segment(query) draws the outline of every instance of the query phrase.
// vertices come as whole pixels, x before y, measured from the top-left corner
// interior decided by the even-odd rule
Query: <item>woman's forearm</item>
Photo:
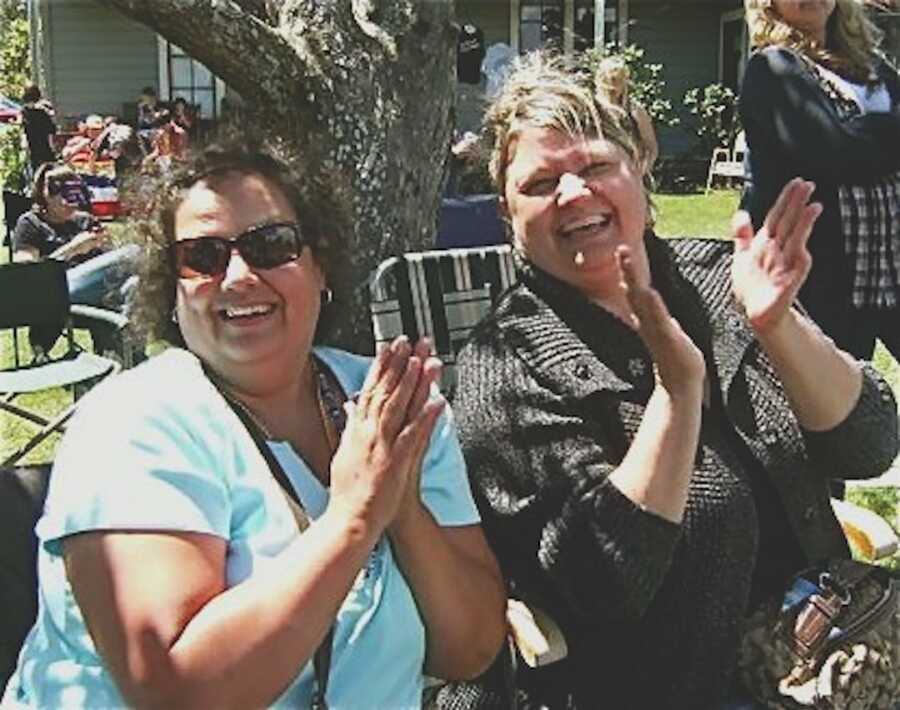
[[[780,321],[764,332],[757,334],[758,340],[775,367],[799,423],[808,431],[826,431],[840,424],[849,414],[859,398],[862,386],[862,368],[850,355],[838,349],[830,339],[811,321],[792,308]]]
[[[197,707],[259,707],[269,704],[293,681],[321,643],[378,536],[328,518],[327,514],[303,534],[284,561],[262,574],[217,596],[193,618],[169,653],[175,677],[192,677]]]
[[[506,596],[505,587],[497,564],[484,539],[480,526],[440,527],[426,508],[420,505],[415,512],[390,529],[394,552],[416,599],[417,605],[425,623],[427,643],[426,668],[429,674],[446,679],[466,679],[475,677],[484,671],[494,659],[501,646],[506,630],[505,616]]]
[[[186,707],[197,708],[262,707],[271,703],[288,687],[319,646],[379,535],[364,524],[327,512],[278,557],[243,583],[221,591],[209,590],[200,597],[182,597],[182,603],[199,609],[153,611],[155,575],[165,578],[180,565],[148,571],[147,563],[134,561],[135,568],[121,569],[120,561],[154,557],[150,541],[143,549],[128,540],[103,542],[99,545],[123,545],[114,556],[96,555],[86,564],[84,551],[74,544],[66,566],[75,592],[97,646],[129,704],[138,707]],[[150,596],[147,603],[140,600],[143,593]],[[131,588],[128,600],[120,597]],[[183,627],[178,619],[189,616]]]
[[[658,384],[647,405],[641,424],[621,464],[610,474],[609,481],[637,505],[677,524],[682,520],[687,500],[689,486],[693,471],[700,430],[702,399],[702,381],[691,391],[684,391],[675,397]]]

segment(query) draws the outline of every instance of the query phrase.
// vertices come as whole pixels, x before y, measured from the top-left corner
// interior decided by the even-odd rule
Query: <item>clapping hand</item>
[[[762,334],[776,326],[789,310],[809,272],[812,259],[806,247],[814,223],[822,211],[821,204],[808,202],[815,188],[814,183],[796,178],[786,185],[766,217],[760,230],[754,234],[749,215],[742,211],[736,212],[732,226],[735,248],[731,273],[733,293],[755,331]]]
[[[414,348],[404,336],[394,341],[376,356],[357,401],[347,403],[347,425],[331,466],[331,502],[343,506],[351,515],[383,530],[411,506],[419,504],[419,468],[435,424],[445,404],[443,398],[429,399],[429,391],[440,372],[440,360],[429,356],[430,344],[421,340]]]
[[[669,312],[660,294],[644,279],[640,278],[634,266],[630,247],[621,246],[615,251],[622,278],[621,287],[625,293],[632,312],[631,325],[643,341],[654,361],[658,384],[674,397],[687,393],[701,393],[705,375],[705,363],[701,352]]]

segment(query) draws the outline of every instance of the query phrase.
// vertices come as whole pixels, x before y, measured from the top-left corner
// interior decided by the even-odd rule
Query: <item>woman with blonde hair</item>
[[[866,17],[861,1],[850,0],[744,0],[754,53],[745,72],[739,108],[749,147],[752,179],[743,201],[757,227],[786,183],[797,176],[816,182],[815,197],[824,207],[809,241],[814,267],[799,297],[819,325],[844,349],[865,360],[872,357],[876,336],[900,358],[900,142],[900,76],[879,50],[880,33]]]
[[[640,166],[641,138],[622,111],[596,92],[591,68],[541,53],[520,59],[486,114],[491,176],[510,229],[518,280],[473,331],[458,359],[454,409],[486,534],[517,598],[549,614],[566,637],[567,657],[536,668],[520,662],[515,679],[522,707],[567,710],[603,708],[746,708],[746,691],[735,678],[744,616],[782,596],[787,580],[814,560],[850,555],[829,503],[828,479],[878,474],[897,455],[897,415],[890,389],[873,369],[838,350],[793,303],[810,267],[805,244],[822,207],[810,200],[812,184],[791,180],[756,233],[745,214],[736,214],[731,241],[693,238],[662,241],[653,232],[646,185]],[[509,708],[502,691],[503,658],[480,681],[440,691],[441,710]]]

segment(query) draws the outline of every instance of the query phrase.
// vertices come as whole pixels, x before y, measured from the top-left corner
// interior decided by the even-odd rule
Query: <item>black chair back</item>
[[[32,202],[31,198],[23,194],[7,190],[3,190],[3,201],[5,230],[4,243],[8,248],[9,252],[9,261],[12,261],[13,246],[12,241],[12,233],[20,216],[26,212],[31,208]]]
[[[14,263],[0,266],[0,329],[7,329],[38,325],[51,325],[65,322],[69,315],[69,297],[65,263],[55,259],[48,259],[43,261]]]
[[[0,689],[4,688],[15,667],[21,646],[36,617],[37,609],[37,572],[36,568],[37,542],[34,527],[42,511],[50,474],[50,464],[39,466],[0,469],[0,607],[3,611],[0,615]]]

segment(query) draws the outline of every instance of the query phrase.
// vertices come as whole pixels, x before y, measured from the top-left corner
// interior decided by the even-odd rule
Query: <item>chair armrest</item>
[[[868,559],[873,560],[883,559],[892,555],[897,551],[899,542],[897,534],[888,522],[872,511],[844,500],[832,499],[831,504],[837,518],[846,536]]]
[[[107,323],[115,327],[120,330],[124,329],[128,323],[128,318],[120,313],[109,309],[79,304],[72,304],[70,307],[70,314]]]

